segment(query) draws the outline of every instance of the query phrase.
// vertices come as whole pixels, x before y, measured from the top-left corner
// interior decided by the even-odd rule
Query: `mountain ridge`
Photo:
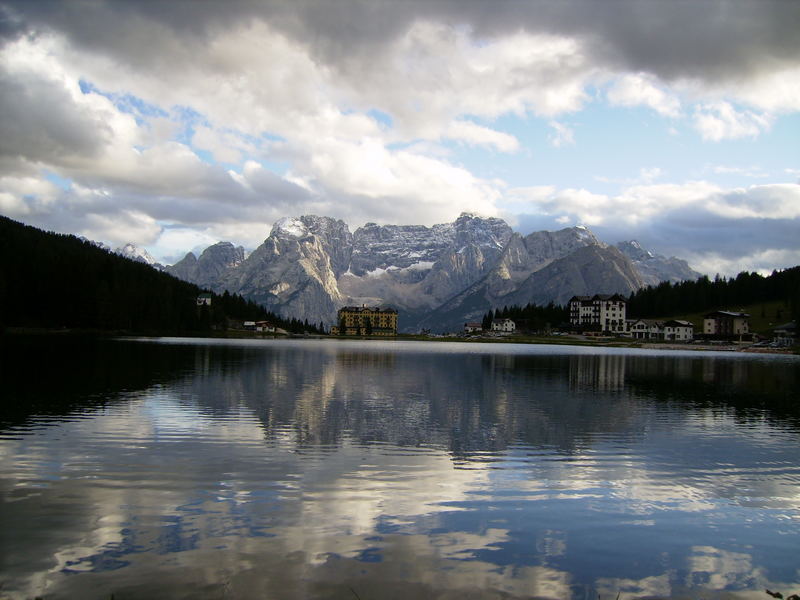
[[[495,307],[513,304],[564,302],[573,295],[592,293],[632,293],[645,285],[700,276],[683,259],[664,257],[645,250],[635,240],[611,245],[599,240],[587,227],[579,226],[520,235],[501,219],[462,213],[455,221],[431,226],[366,224],[352,232],[344,221],[324,216],[309,215],[282,218],[275,223],[265,241],[249,255],[229,242],[220,242],[208,248],[198,257],[191,253],[164,271],[220,293],[226,290],[263,304],[277,314],[290,314],[314,322],[335,323],[336,309],[349,304],[391,305],[400,311],[400,328],[406,331],[415,331],[422,327],[439,331],[452,330]]]

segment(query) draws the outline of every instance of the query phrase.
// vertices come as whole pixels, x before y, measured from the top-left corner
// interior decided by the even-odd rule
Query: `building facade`
[[[669,341],[683,341],[687,342],[693,340],[694,332],[694,328],[693,324],[687,321],[677,320],[671,320],[663,323],[663,339]]]
[[[607,332],[621,335],[626,332],[626,310],[627,300],[620,294],[597,294],[593,296],[574,296],[569,302],[570,324],[575,328],[593,331]]]
[[[467,333],[482,332],[483,327],[481,322],[469,322],[464,324],[464,332]]]
[[[510,333],[514,332],[516,328],[516,325],[514,321],[510,319],[496,319],[492,321],[492,325],[491,327],[493,332]]]
[[[704,316],[703,325],[703,331],[704,335],[721,338],[735,338],[740,336],[749,335],[749,314],[741,312],[721,311],[715,311]]]
[[[663,339],[663,322],[654,320],[644,319],[633,319],[627,321],[626,327],[628,335],[636,339]]]
[[[394,309],[389,308],[348,306],[338,310],[337,324],[331,328],[331,335],[361,336],[363,335],[388,337],[397,335],[398,312]]]
[[[772,341],[779,346],[793,346],[797,341],[797,325],[795,321],[792,321],[774,328],[773,331],[774,336]]]
[[[212,294],[207,292],[202,292],[197,298],[197,306],[204,306],[202,305],[210,306],[212,299]]]

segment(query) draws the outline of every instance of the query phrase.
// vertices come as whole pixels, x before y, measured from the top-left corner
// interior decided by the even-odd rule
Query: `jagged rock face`
[[[543,305],[552,301],[558,304],[564,304],[574,295],[592,295],[596,293],[620,293],[627,295],[641,287],[643,283],[631,261],[615,248],[586,239],[586,245],[553,260],[547,260],[544,266],[532,266],[532,258],[517,240],[512,238],[503,257],[488,275],[420,320],[419,326],[439,331],[456,331],[467,321],[480,321],[482,316],[491,309],[506,306],[534,303]]]
[[[544,268],[556,261],[570,256],[579,249],[591,246],[602,248],[606,246],[589,231],[581,226],[553,232],[534,232],[524,238],[515,232],[510,236],[500,256],[481,278],[476,280],[428,315],[423,316],[417,326],[421,328],[429,328],[435,331],[458,330],[464,322],[479,320],[489,309],[513,304],[513,296],[535,272]],[[524,305],[534,300],[527,299],[520,304]]]
[[[529,234],[525,239],[525,245],[532,260],[539,265],[543,266],[552,260],[566,256],[580,248],[591,245],[606,246],[597,239],[591,231],[584,227],[578,226],[553,232],[547,231],[540,231]]]
[[[390,268],[405,269],[421,264],[430,267],[444,250],[452,244],[454,237],[454,229],[452,224],[436,225],[432,227],[418,226],[398,226],[394,225],[380,226],[374,223],[368,223],[353,233],[353,247],[350,265],[350,272],[359,277],[380,269],[386,270]]]
[[[422,286],[424,292],[440,303],[479,279],[497,262],[511,238],[515,235],[509,226],[502,219],[492,218],[486,219],[463,213],[454,224],[455,236],[452,244],[439,258],[426,278]]]
[[[202,287],[211,289],[220,293],[225,291],[224,280],[230,272],[243,263],[245,256],[244,247],[236,246],[229,242],[220,242],[205,249],[197,259],[193,253],[189,253],[180,261],[174,265],[166,268],[168,272],[180,278],[194,283]]]
[[[308,216],[278,220],[266,241],[245,260],[243,250],[224,242],[207,249],[197,260],[192,253],[169,269],[173,274],[219,291],[225,289],[261,303],[282,316],[334,323],[337,308],[347,304],[391,305],[400,311],[401,328],[412,332],[424,327],[439,331],[459,330],[465,321],[479,320],[489,309],[515,304],[565,302],[573,295],[592,295],[596,293],[621,293],[626,295],[649,282],[649,278],[679,273],[665,270],[669,265],[685,266],[690,279],[694,274],[683,261],[655,256],[636,245],[621,249],[632,254],[633,258],[597,239],[586,227],[572,227],[553,232],[541,231],[524,237],[512,231],[503,220],[462,214],[455,222],[428,227],[367,224],[351,234],[345,222],[326,217]],[[660,272],[655,266],[666,265]]]
[[[135,261],[144,263],[160,270],[165,268],[159,263],[144,249],[138,247],[131,243],[129,243],[124,246],[116,249],[114,252],[119,255]]]
[[[644,249],[636,240],[619,242],[616,246],[622,253],[632,260],[641,275],[645,285],[656,285],[662,281],[677,282],[696,279],[702,275],[693,270],[685,260],[674,257],[667,257],[653,253]]]
[[[275,224],[269,237],[248,257],[223,280],[225,288],[264,305],[274,312],[283,316],[307,319],[311,322],[332,322],[342,301],[332,268],[330,257],[321,239],[300,219],[282,219]]]
[[[458,249],[468,246],[473,246],[496,249],[500,253],[513,233],[513,231],[506,222],[498,218],[484,218],[468,213],[462,213],[452,225],[454,235],[453,246]]]
[[[630,259],[625,256],[616,248],[603,245],[591,244],[578,249],[564,257],[558,259],[531,274],[509,298],[509,304],[525,304],[529,302],[542,305],[552,301],[558,304],[566,304],[572,296],[619,293],[626,296],[644,286],[644,282]]]
[[[84,236],[77,236],[78,239],[84,242],[89,243],[96,247],[108,252],[112,251],[111,247],[106,244],[105,243],[89,239]]]
[[[353,235],[350,231],[348,226],[343,220],[336,220],[329,217],[319,217],[311,215],[300,217],[300,221],[308,228],[309,232],[317,236],[330,257],[332,270],[337,278],[349,269],[353,248]]]
[[[339,279],[340,290],[356,303],[378,299],[404,310],[430,310],[478,279],[494,264],[512,235],[512,230],[504,221],[494,218],[483,218],[464,213],[454,223],[424,227],[381,227],[370,224],[356,231],[351,270]]]
[[[196,256],[192,252],[188,252],[183,259],[172,265],[165,268],[168,273],[183,280],[197,284],[198,261]]]

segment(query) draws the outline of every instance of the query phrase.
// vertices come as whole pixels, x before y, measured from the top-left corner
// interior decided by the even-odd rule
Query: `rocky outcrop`
[[[685,260],[674,257],[666,257],[644,249],[636,240],[618,242],[616,247],[632,261],[641,275],[645,285],[656,285],[662,281],[675,282],[697,279],[701,274],[693,270]]]
[[[321,237],[312,232],[302,219],[287,219],[277,221],[266,241],[240,264],[229,272],[222,282],[224,288],[263,305],[279,315],[308,320],[313,323],[333,321],[337,309],[342,303],[330,257]]]
[[[262,245],[245,259],[243,250],[225,242],[209,247],[196,259],[192,253],[168,269],[172,274],[220,292],[225,289],[260,303],[283,316],[333,324],[337,309],[346,304],[389,305],[399,310],[401,329],[411,331],[425,327],[437,331],[459,330],[465,321],[479,320],[489,309],[515,304],[565,302],[572,296],[600,293],[621,293],[626,295],[658,277],[696,276],[684,261],[659,257],[629,243],[611,247],[599,240],[585,226],[537,232],[522,237],[500,219],[462,214],[455,222],[428,227],[367,224],[351,233],[346,223],[328,217],[308,216],[280,219]]]
[[[643,286],[644,282],[630,259],[625,256],[616,248],[603,245],[593,244],[577,249],[569,254],[552,262],[531,274],[508,298],[508,304],[518,304],[523,305],[529,302],[541,305],[550,302],[563,305],[567,303],[572,296],[579,295],[610,294],[617,293],[627,296]]]
[[[149,265],[159,270],[164,270],[164,267],[151,256],[146,249],[137,246],[131,243],[129,243],[113,251],[115,253],[129,259]]]
[[[220,242],[205,249],[197,259],[191,251],[180,261],[171,266],[166,267],[166,271],[175,276],[220,293],[225,290],[224,280],[230,272],[238,267],[244,262],[245,256],[244,247],[236,246],[229,242]]]
[[[552,298],[543,301],[532,283],[534,274],[562,260],[567,262],[579,251],[588,247],[604,250],[608,247],[601,242],[585,227],[573,227],[554,232],[545,231],[532,233],[524,238],[516,233],[511,235],[499,258],[483,277],[466,287],[420,320],[419,327],[435,330],[456,330],[465,322],[478,320],[492,308],[515,304],[525,305],[530,302],[547,304]],[[537,286],[542,278],[536,278]],[[539,299],[527,298],[534,295]]]
[[[329,255],[333,272],[337,278],[349,269],[353,247],[353,235],[344,221],[326,217],[311,216],[301,216],[300,221],[307,227],[308,231],[319,239],[323,248]]]

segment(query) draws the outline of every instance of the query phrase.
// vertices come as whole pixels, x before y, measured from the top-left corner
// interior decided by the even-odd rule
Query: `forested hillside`
[[[210,307],[197,307],[197,296],[203,291],[198,286],[185,282],[142,263],[124,258],[74,236],[45,232],[0,216],[0,326],[51,328],[73,328],[110,331],[176,333],[202,332],[225,326],[228,318],[266,320],[291,330],[318,330],[307,324],[279,318],[254,303],[226,293],[220,296],[214,296]]]
[[[757,303],[775,301],[783,302],[791,319],[797,319],[800,311],[800,266],[779,271],[775,271],[767,277],[754,273],[743,272],[734,278],[717,277],[713,280],[705,276],[692,281],[685,281],[677,283],[665,283],[644,288],[632,294],[627,307],[627,314],[643,318],[654,317],[665,317],[718,309],[736,310],[740,307]]]
[[[550,327],[559,327],[569,321],[569,312],[567,308],[551,302],[544,306],[540,306],[530,303],[523,307],[514,305],[491,310],[482,317],[482,326],[485,331],[491,329],[492,320],[508,318],[514,321],[518,329],[524,331],[542,331]]]

